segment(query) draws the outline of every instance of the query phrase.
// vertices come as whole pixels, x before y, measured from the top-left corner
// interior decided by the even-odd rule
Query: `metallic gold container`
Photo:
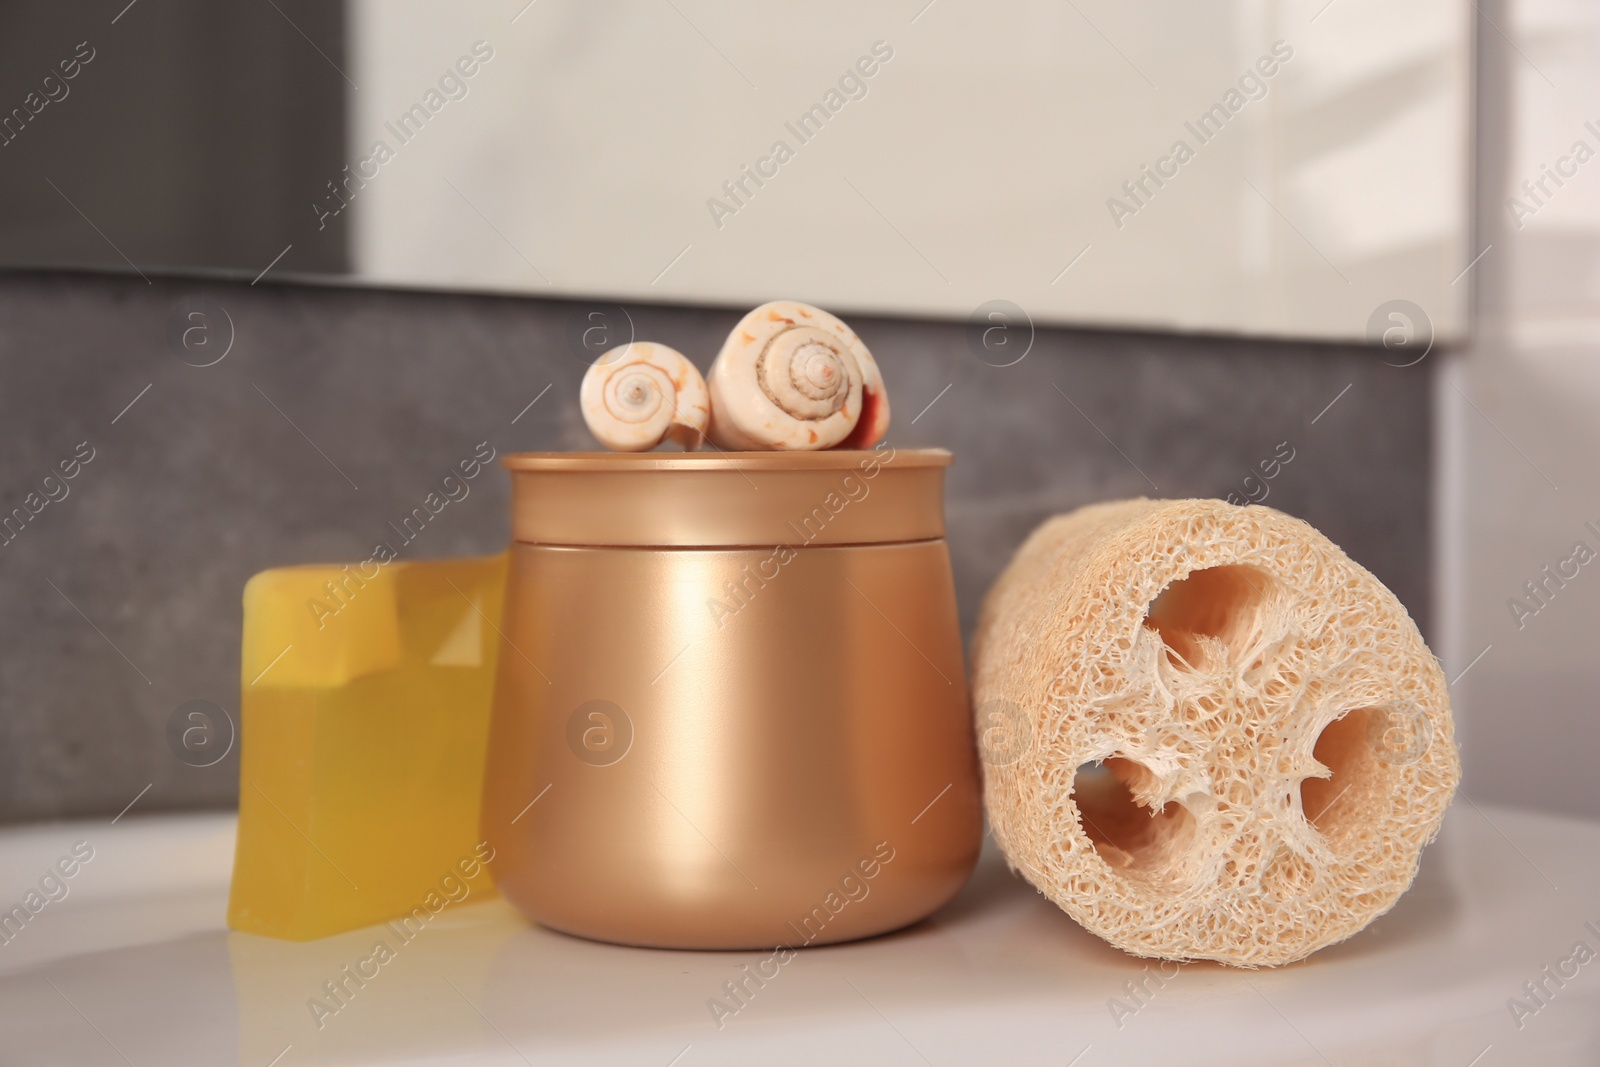
[[[949,452],[881,448],[871,451],[715,454],[523,454],[504,460],[513,475],[513,543],[485,788],[482,831],[497,853],[491,867],[502,894],[536,922],[571,934],[634,945],[714,949],[796,947],[865,937],[902,927],[929,915],[956,894],[975,865],[981,838],[980,793],[953,586],[944,535],[942,489]]]

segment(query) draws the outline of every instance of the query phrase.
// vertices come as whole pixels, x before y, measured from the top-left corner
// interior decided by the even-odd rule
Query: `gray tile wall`
[[[145,788],[138,811],[230,805],[236,796],[237,752],[211,768],[190,768],[167,749],[166,724],[177,705],[198,697],[237,711],[241,586],[254,571],[287,563],[362,559],[390,520],[411,511],[454,463],[486,439],[499,451],[592,448],[575,402],[584,364],[569,340],[575,305],[559,301],[267,285],[196,284],[81,275],[0,275],[0,513],[61,486],[42,480],[86,441],[94,456],[0,552],[0,821],[117,812]],[[1403,371],[1356,347],[1041,329],[1022,362],[999,368],[976,358],[964,324],[850,317],[880,361],[895,405],[894,442],[951,447],[958,459],[949,481],[950,537],[964,624],[970,628],[984,590],[1028,531],[1045,516],[1097,500],[1134,495],[1217,496],[1244,491],[1243,479],[1286,440],[1296,456],[1269,484],[1267,503],[1310,520],[1387,583],[1428,630],[1431,360]],[[506,478],[497,469],[438,517],[412,546],[418,557],[495,551],[506,541]],[[739,311],[630,305],[637,336],[677,346],[705,368]],[[197,295],[226,308],[234,343],[220,363],[202,369],[182,363],[168,346],[169,318]]]

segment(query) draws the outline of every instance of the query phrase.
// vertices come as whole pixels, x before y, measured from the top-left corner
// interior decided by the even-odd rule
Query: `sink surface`
[[[455,1064],[933,1064],[1449,1064],[1600,1064],[1600,962],[1577,962],[1600,952],[1600,825],[1456,801],[1412,891],[1361,935],[1282,970],[1246,972],[1201,962],[1181,966],[1132,958],[1094,939],[1007,869],[991,843],[964,892],[927,922],[871,941],[803,950],[783,963],[764,952],[646,951],[584,941],[531,926],[500,899],[472,897],[447,907],[407,940],[382,925],[304,944],[228,932],[224,920],[235,820],[221,813],[15,827],[0,831],[0,908],[16,906],[80,841],[94,856],[48,887],[53,895],[0,946],[0,1064],[150,1065]],[[344,982],[337,1000],[324,983]],[[1523,985],[1543,983],[1536,1001]],[[744,983],[736,1000],[725,983]]]

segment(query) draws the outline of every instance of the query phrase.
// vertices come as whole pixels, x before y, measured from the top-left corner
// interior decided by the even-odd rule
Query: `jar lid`
[[[501,460],[513,477],[512,537],[522,543],[575,546],[699,547],[874,544],[943,538],[943,475],[953,456],[944,449],[893,449],[885,444],[870,450],[833,450],[810,452],[580,453],[517,453]]]

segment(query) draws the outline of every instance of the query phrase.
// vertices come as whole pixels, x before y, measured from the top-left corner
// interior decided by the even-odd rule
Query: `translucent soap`
[[[504,556],[284,568],[258,573],[245,587],[242,661],[240,812],[228,921],[234,930],[304,941],[409,915],[416,923],[437,912],[465,885],[475,901],[493,892],[478,821],[506,564]]]

